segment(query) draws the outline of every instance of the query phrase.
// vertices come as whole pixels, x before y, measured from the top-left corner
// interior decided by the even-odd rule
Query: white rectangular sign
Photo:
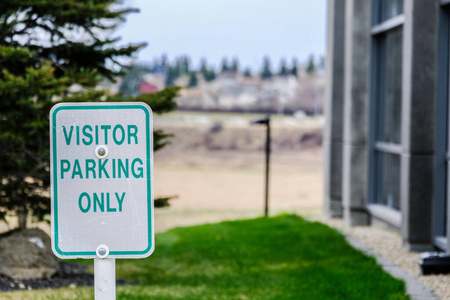
[[[61,258],[96,258],[99,245],[110,252],[107,258],[140,258],[149,256],[154,249],[153,206],[153,143],[152,112],[149,106],[144,103],[103,103],[63,103],[54,106],[50,113],[51,181],[52,246],[54,254]]]

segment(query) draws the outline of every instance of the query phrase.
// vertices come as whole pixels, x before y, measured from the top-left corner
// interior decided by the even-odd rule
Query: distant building
[[[141,82],[140,84],[139,82],[138,88],[139,94],[148,94],[155,93],[158,91],[158,87],[154,85],[147,82]]]
[[[180,97],[177,98],[178,107],[182,109],[232,111],[249,112],[286,113],[293,113],[296,111],[302,110],[310,114],[321,114],[323,105],[324,78],[320,75],[302,78],[298,78],[294,76],[274,76],[269,80],[261,80],[260,76],[248,77],[242,76],[234,72],[221,72],[214,81],[208,82],[201,80],[198,87],[185,89],[180,92]]]
[[[163,73],[148,73],[143,75],[143,81],[148,83],[156,87],[158,91],[163,90],[165,87],[165,81],[166,75]]]
[[[325,100],[326,125],[324,142],[326,155],[325,186],[325,213],[331,217],[343,217],[348,226],[378,224],[398,229],[408,249],[422,251],[436,248],[450,252],[450,223],[448,219],[450,204],[450,179],[449,112],[449,43],[450,5],[448,0],[373,0],[369,1],[353,0],[328,0],[328,29],[327,84]]]

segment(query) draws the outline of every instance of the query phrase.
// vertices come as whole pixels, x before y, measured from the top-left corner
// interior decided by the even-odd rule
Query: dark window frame
[[[372,0],[372,6],[372,47],[371,70],[370,120],[369,139],[369,172],[368,176],[369,180],[368,195],[369,212],[371,206],[384,206],[399,215],[400,213],[398,209],[386,204],[381,203],[383,165],[381,162],[384,154],[388,154],[397,155],[401,161],[401,140],[397,143],[388,143],[380,139],[380,132],[384,130],[385,121],[383,112],[386,98],[385,97],[386,88],[385,84],[387,52],[386,42],[388,33],[394,30],[403,30],[405,19],[403,11],[398,15],[390,18],[386,18],[386,0]],[[400,7],[403,9],[403,1]],[[400,210],[402,206],[398,203]],[[397,226],[400,224],[392,224]]]
[[[450,47],[450,0],[440,0],[441,7],[439,18],[438,74],[437,101],[437,113],[436,118],[437,122],[436,135],[435,172],[434,189],[435,193],[434,202],[433,233],[435,245],[443,250],[447,250],[449,244],[448,239],[448,227],[447,214],[449,198],[448,200],[450,185],[447,178],[450,178],[450,145],[448,144],[450,131],[449,109],[450,69],[450,59],[449,55]]]

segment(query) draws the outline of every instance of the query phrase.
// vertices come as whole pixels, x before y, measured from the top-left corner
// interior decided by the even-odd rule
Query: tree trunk
[[[27,221],[27,213],[25,212],[18,212],[18,224],[20,229],[26,229]]]

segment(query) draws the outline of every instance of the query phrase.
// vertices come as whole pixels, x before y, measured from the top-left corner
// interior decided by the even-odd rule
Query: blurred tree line
[[[177,57],[170,63],[165,53],[159,58],[155,58],[152,63],[139,62],[133,65],[122,78],[122,82],[119,89],[125,95],[138,95],[138,86],[144,79],[144,74],[159,74],[164,76],[164,83],[166,87],[175,86],[175,82],[181,77],[188,77],[186,86],[191,87],[197,86],[200,78],[208,82],[215,80],[217,75],[227,73],[241,74],[245,77],[250,77],[254,76],[250,68],[241,69],[238,57],[234,57],[230,62],[226,56],[222,59],[218,70],[208,64],[206,59],[202,58],[198,68],[194,68],[188,55],[184,55]],[[300,65],[297,59],[293,58],[289,66],[285,58],[281,58],[278,71],[273,71],[272,64],[269,56],[263,57],[261,71],[255,75],[260,77],[264,80],[268,80],[275,76],[282,76],[280,77],[293,76],[298,77]],[[312,75],[318,70],[324,70],[325,66],[325,60],[323,56],[318,59],[311,55],[304,64],[303,68],[308,75]]]
[[[111,95],[106,91],[97,88],[100,81],[105,80],[113,81],[119,76],[123,75],[126,67],[124,58],[129,58],[146,44],[140,44],[117,46],[118,38],[113,36],[114,29],[123,22],[129,13],[137,12],[136,9],[125,7],[121,1],[107,0],[60,0],[56,1],[44,0],[35,1],[25,0],[1,0],[0,5],[0,211],[0,220],[5,220],[6,213],[17,212],[20,227],[26,226],[27,216],[33,216],[41,221],[49,212],[50,203],[48,192],[50,181],[49,170],[49,112],[52,106],[59,102],[140,101],[147,103],[157,115],[173,110],[176,106],[174,99],[179,88],[171,87],[154,94],[146,94],[135,96]],[[166,144],[169,135],[161,131],[154,131],[154,149],[158,150]],[[167,204],[168,197],[155,200],[155,206]]]

